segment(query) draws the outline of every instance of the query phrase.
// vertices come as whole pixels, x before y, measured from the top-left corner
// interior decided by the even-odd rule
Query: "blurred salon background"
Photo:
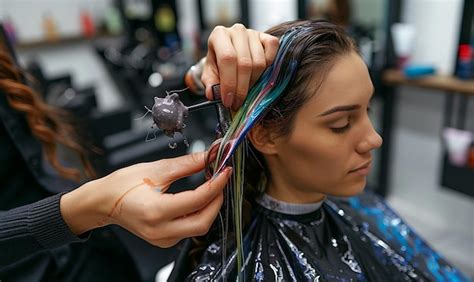
[[[1,40],[12,48],[20,65],[35,78],[35,87],[48,103],[70,111],[75,115],[80,129],[98,153],[92,158],[99,177],[126,165],[205,150],[213,140],[217,121],[214,107],[191,113],[184,134],[171,139],[152,127],[151,115],[141,118],[153,104],[153,97],[164,97],[167,91],[185,89],[184,76],[188,69],[206,54],[207,36],[216,25],[230,26],[237,22],[261,31],[281,22],[296,19],[327,19],[344,26],[356,40],[361,54],[369,68],[375,88],[372,120],[384,139],[383,147],[375,152],[375,164],[367,188],[383,196],[410,225],[450,262],[474,278],[474,150],[474,0],[184,0],[0,0]],[[176,247],[155,253],[138,268],[153,282],[157,270],[174,259],[177,253]],[[203,101],[204,97],[184,91],[179,95],[186,106]],[[203,179],[198,175],[176,183],[181,187],[193,187]],[[130,235],[130,240],[135,240],[137,249],[146,249],[146,243]],[[78,162],[65,149],[62,156],[70,163]],[[184,138],[188,139],[190,146],[185,145]]]

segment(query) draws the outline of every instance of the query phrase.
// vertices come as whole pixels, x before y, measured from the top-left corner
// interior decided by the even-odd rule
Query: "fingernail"
[[[227,177],[230,177],[233,171],[233,168],[231,167],[227,167],[226,169]]]
[[[230,108],[232,106],[234,98],[234,93],[230,92],[226,94],[224,98],[223,103],[225,107]]]
[[[223,169],[220,173],[216,173],[212,176],[211,181],[211,182],[216,178],[221,175],[225,175],[226,177],[230,177],[230,174],[231,176],[233,170],[232,167],[227,167]]]

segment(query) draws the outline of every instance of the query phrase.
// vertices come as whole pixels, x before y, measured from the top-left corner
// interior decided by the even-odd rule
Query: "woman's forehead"
[[[329,70],[322,82],[315,81],[311,83],[319,83],[310,91],[316,91],[308,101],[312,109],[324,109],[329,106],[332,106],[336,104],[351,104],[363,102],[371,96],[373,88],[366,65],[357,53],[352,52],[336,59],[335,63]]]

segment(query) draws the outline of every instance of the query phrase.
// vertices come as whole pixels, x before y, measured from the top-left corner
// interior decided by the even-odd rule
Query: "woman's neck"
[[[294,187],[290,187],[289,185],[284,185],[273,182],[275,181],[270,181],[267,186],[265,193],[277,200],[282,201],[287,203],[300,204],[317,203],[323,201],[327,196],[324,194],[311,191],[303,191]]]
[[[319,209],[323,203],[322,201],[314,203],[308,203],[300,204],[290,203],[278,200],[272,197],[267,194],[263,194],[262,196],[256,199],[257,203],[261,206],[267,209],[277,212],[285,214],[294,215],[301,215],[311,213]]]

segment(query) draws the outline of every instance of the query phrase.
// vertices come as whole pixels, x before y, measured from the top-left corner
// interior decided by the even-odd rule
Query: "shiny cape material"
[[[244,281],[470,281],[460,271],[453,267],[431,248],[379,197],[368,191],[358,196],[344,199],[327,198],[319,210],[303,215],[289,215],[276,212],[254,204],[252,220],[244,235],[245,266],[243,272]],[[187,281],[235,281],[237,272],[236,268],[235,251],[232,244],[227,241],[225,262],[222,256],[223,245],[221,241],[210,244],[204,253],[200,265],[188,276]]]

